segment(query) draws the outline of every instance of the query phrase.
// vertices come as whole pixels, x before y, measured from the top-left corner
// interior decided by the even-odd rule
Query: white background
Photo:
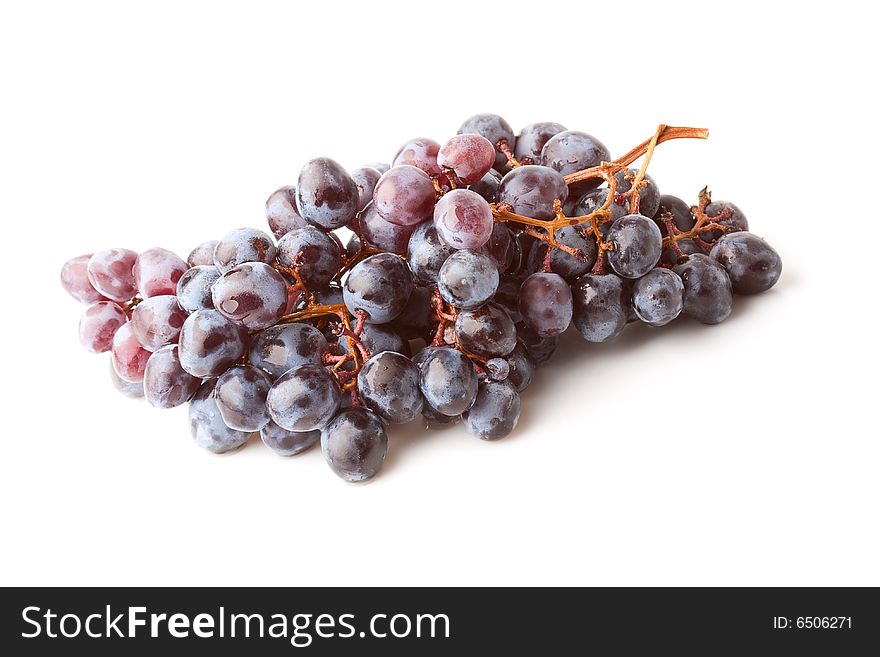
[[[870,18],[845,1],[821,8],[669,3],[449,2],[436,3],[94,3],[8,3],[0,13],[3,289],[2,455],[0,459],[0,580],[3,584],[422,585],[607,584],[880,585],[878,512],[877,345],[877,205],[876,44]],[[108,357],[92,356],[77,344],[78,307],[58,286],[59,267],[70,256],[103,248],[165,246],[185,256],[194,245],[243,225],[263,227],[263,201],[274,188],[294,182],[304,160],[326,154],[350,167],[390,158],[408,137],[448,138],[465,118],[476,112],[500,112],[515,128],[544,119],[596,134],[617,156],[652,134],[658,123],[710,127],[709,142],[671,142],[660,146],[650,169],[663,190],[693,199],[703,184],[738,204],[785,260],[784,276],[772,292],[738,301],[730,321],[711,328],[683,320],[663,330],[631,325],[614,344],[589,345],[570,335],[524,396],[522,418],[514,436],[487,444],[458,429],[427,433],[416,426],[392,429],[386,468],[369,486],[346,485],[328,470],[318,449],[292,460],[276,457],[257,443],[230,457],[214,457],[193,445],[184,408],[163,412],[121,397],[108,382]]]

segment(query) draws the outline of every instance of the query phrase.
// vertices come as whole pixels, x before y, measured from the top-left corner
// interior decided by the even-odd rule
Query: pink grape
[[[434,210],[434,224],[440,239],[453,248],[478,250],[488,242],[492,234],[494,223],[492,212],[487,201],[475,192],[463,189],[456,189],[446,194],[438,201]]]
[[[167,345],[177,342],[181,328],[187,317],[187,312],[180,307],[177,297],[172,295],[160,295],[143,300],[133,309],[131,317],[131,328],[139,344],[148,351],[153,352]]]
[[[391,223],[403,226],[415,225],[430,216],[436,197],[436,192],[430,177],[420,169],[409,165],[399,165],[393,167],[379,179],[374,192],[374,202],[377,210],[383,219]]]
[[[144,298],[162,295],[175,295],[177,284],[182,276],[189,268],[188,264],[172,252],[162,248],[153,248],[138,254],[134,267],[134,274],[139,293]]]
[[[120,378],[130,382],[138,382],[143,381],[146,364],[152,353],[143,348],[138,342],[132,330],[130,322],[119,327],[114,336],[111,351],[113,367]]]
[[[102,353],[108,351],[112,348],[114,336],[118,329],[129,320],[122,308],[112,301],[99,301],[89,306],[80,320],[79,329],[80,342],[85,348],[94,353]]]
[[[483,136],[476,134],[462,134],[453,137],[440,148],[437,161],[441,168],[451,170],[462,184],[469,185],[479,182],[483,176],[489,172],[495,162],[496,152],[492,143]]]
[[[108,299],[95,289],[88,277],[87,267],[92,254],[87,254],[70,259],[62,266],[61,275],[61,285],[74,299],[84,304],[91,304]]]
[[[428,138],[417,138],[409,141],[402,146],[393,160],[393,166],[404,165],[416,166],[430,176],[440,175],[441,170],[438,164],[438,153],[440,149],[440,143]]]
[[[90,258],[87,266],[88,278],[94,289],[105,297],[113,301],[124,302],[130,301],[137,293],[137,283],[133,270],[138,257],[137,253],[128,249],[117,248],[98,251]]]

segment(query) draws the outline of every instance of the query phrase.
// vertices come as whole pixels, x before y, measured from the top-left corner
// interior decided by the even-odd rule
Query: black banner
[[[67,654],[74,650],[90,655],[122,655],[134,650],[160,651],[164,655],[229,652],[265,655],[374,653],[385,655],[448,655],[481,648],[495,654],[568,654],[599,649],[604,654],[631,654],[651,646],[650,653],[711,655],[743,650],[742,654],[866,654],[880,648],[880,601],[876,589],[802,588],[789,589],[717,588],[635,589],[560,589],[538,588],[480,589],[211,588],[191,589],[145,588],[3,588],[0,621],[3,654]]]

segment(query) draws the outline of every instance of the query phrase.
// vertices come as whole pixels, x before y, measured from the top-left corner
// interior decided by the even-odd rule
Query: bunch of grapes
[[[390,164],[375,163],[350,172],[324,156],[305,163],[295,186],[283,187],[268,197],[266,212],[270,233],[244,227],[196,247],[185,260],[159,247],[139,253],[117,247],[71,259],[62,267],[62,286],[87,308],[79,326],[81,342],[90,352],[111,352],[111,378],[120,392],[165,409],[188,403],[192,437],[199,446],[218,454],[241,448],[256,431],[276,454],[292,457],[319,442],[330,469],[347,481],[367,480],[380,470],[388,449],[387,426],[423,418],[429,427],[460,421],[478,438],[495,441],[514,431],[520,412],[520,396],[570,325],[588,342],[612,341],[632,320],[662,327],[683,314],[712,325],[730,315],[734,293],[751,294],[769,289],[781,275],[781,258],[763,239],[751,233],[744,213],[734,203],[713,201],[705,189],[694,206],[661,191],[646,171],[656,145],[671,138],[706,138],[706,130],[660,126],[654,136],[615,161],[599,139],[556,123],[532,123],[515,136],[507,122],[497,115],[483,114],[469,118],[444,145],[424,137],[406,142]]]

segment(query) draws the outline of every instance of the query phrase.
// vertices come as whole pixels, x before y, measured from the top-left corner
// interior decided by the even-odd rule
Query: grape
[[[479,357],[488,358],[508,355],[516,345],[517,334],[516,327],[505,310],[496,304],[491,302],[476,310],[466,310],[458,313],[455,324],[455,331],[460,343],[465,350]]]
[[[540,364],[547,361],[551,358],[557,347],[559,342],[559,336],[541,337],[536,331],[524,323],[516,325],[517,335],[519,342],[524,348],[530,359],[536,364]]]
[[[79,323],[79,333],[80,343],[89,351],[93,353],[102,353],[111,350],[114,336],[118,329],[128,321],[128,317],[121,307],[110,301],[99,301],[89,306],[85,311]]]
[[[219,240],[209,240],[201,243],[192,250],[187,258],[187,263],[190,267],[203,266],[214,266],[214,261],[213,257]]]
[[[405,254],[410,237],[415,230],[417,226],[403,226],[391,223],[382,218],[376,209],[375,204],[371,203],[358,215],[357,222],[360,236],[371,246],[377,249],[398,254]]]
[[[552,337],[565,331],[571,323],[573,310],[571,289],[562,277],[554,273],[542,273],[538,272],[526,278],[521,287],[519,301],[519,309],[524,321],[541,337]]]
[[[740,231],[749,231],[749,224],[744,212],[733,203],[725,201],[717,201],[708,204],[705,209],[705,214],[709,217],[714,219],[715,223],[727,227],[723,234],[729,234]],[[716,240],[722,235],[722,231],[718,230],[711,230],[703,234],[704,238],[710,241]],[[730,215],[726,217],[719,217],[725,210]]]
[[[178,282],[176,293],[178,303],[182,309],[189,313],[195,312],[196,310],[214,308],[213,303],[211,289],[213,285],[221,276],[219,269],[213,265],[196,265],[187,270]]]
[[[390,164],[383,162],[372,162],[365,165],[365,168],[372,168],[376,170],[381,174],[383,174],[391,168]]]
[[[95,289],[88,277],[87,267],[92,254],[87,254],[70,259],[63,265],[60,276],[62,287],[76,300],[85,305],[108,300]]]
[[[654,217],[659,208],[660,202],[660,195],[658,186],[651,176],[646,174],[643,178],[639,190],[639,213],[648,217]],[[632,188],[632,181],[627,179],[627,173],[634,180],[638,173],[638,169],[627,169],[626,173],[622,170],[615,174],[615,178],[617,181],[616,193],[621,194],[627,192]],[[622,204],[627,210],[630,208],[630,198],[626,198]]]
[[[489,241],[483,246],[483,252],[490,256],[497,266],[500,273],[506,271],[512,266],[515,256],[515,240],[513,234],[509,228],[502,223],[495,222]]]
[[[596,166],[605,161],[610,161],[610,152],[598,139],[586,133],[577,131],[565,131],[556,134],[547,141],[542,149],[541,156],[541,164],[554,169],[564,176],[588,168]],[[594,185],[599,183],[601,179],[597,178]]]
[[[782,269],[782,262],[777,252],[765,241],[756,235],[748,232],[737,232],[721,235],[709,254],[728,271],[734,293],[751,294],[762,292],[772,287],[780,277]]]
[[[551,122],[539,122],[525,126],[517,137],[514,152],[516,159],[521,160],[525,157],[530,157],[533,163],[539,163],[541,158],[541,153],[546,142],[552,137],[567,130],[565,127],[560,124]]]
[[[260,368],[276,379],[289,370],[304,364],[321,364],[323,354],[328,351],[327,340],[318,329],[308,324],[300,323],[292,323],[269,327],[255,334],[252,341],[249,353],[249,363]]]
[[[362,243],[358,234],[353,232],[349,237],[348,241],[346,242],[344,251],[347,258],[354,258],[362,249]],[[360,230],[359,225],[353,225],[352,230],[356,229]],[[357,217],[353,224],[359,221]]]
[[[229,319],[249,330],[259,330],[275,324],[285,311],[288,302],[287,285],[282,276],[269,265],[259,262],[249,262],[237,266],[223,274],[212,287],[212,297],[214,306],[219,312]]]
[[[310,225],[299,213],[296,207],[296,186],[284,186],[272,193],[265,203],[265,211],[268,225],[275,239],[279,239],[292,230]]]
[[[313,227],[294,229],[285,235],[278,243],[278,261],[283,267],[296,268],[305,285],[313,292],[327,287],[338,271],[341,265],[341,250],[338,244],[326,234]]]
[[[137,253],[127,249],[115,248],[96,252],[89,260],[87,266],[87,273],[89,281],[97,292],[110,300],[118,302],[128,302],[137,294],[138,288],[133,270],[138,257]]]
[[[442,265],[438,277],[437,287],[441,295],[446,302],[459,309],[474,309],[481,306],[494,296],[499,282],[499,273],[494,261],[488,255],[468,250],[461,250],[452,254]]]
[[[438,164],[438,153],[440,149],[440,143],[428,138],[417,138],[409,141],[402,146],[392,162],[392,166],[407,165],[417,167],[429,176],[436,176],[440,174],[441,170]]]
[[[668,232],[662,216],[665,212],[671,214],[674,225],[681,231],[684,232],[691,230],[695,224],[695,219],[693,216],[689,205],[681,199],[672,195],[661,195],[659,198],[659,207],[653,216],[659,227],[663,236],[666,236]],[[642,214],[648,214],[641,209],[639,209]]]
[[[688,238],[677,240],[677,245],[686,256],[697,253],[705,254],[707,252],[692,239]],[[660,262],[667,265],[672,265],[679,264],[679,260],[683,261],[684,257],[678,255],[678,252],[671,246],[664,246]]]
[[[445,261],[455,250],[440,239],[433,221],[427,221],[418,225],[410,237],[407,247],[407,261],[412,273],[420,282],[435,285],[440,268]]]
[[[171,408],[181,405],[190,400],[202,384],[202,380],[185,371],[181,366],[179,359],[179,349],[177,345],[172,344],[163,347],[152,353],[146,363],[142,388],[148,403],[157,408]]]
[[[119,377],[111,363],[109,368],[111,381],[115,388],[124,396],[133,399],[139,399],[144,397],[144,384],[141,382],[129,382],[124,380]]]
[[[493,358],[485,361],[485,369],[487,377],[492,380],[497,381],[506,380],[510,372],[510,363],[505,358]]]
[[[151,353],[140,346],[131,329],[131,323],[125,323],[118,328],[113,338],[111,353],[113,366],[119,377],[127,381],[134,382],[143,381],[145,368]]]
[[[717,324],[727,318],[732,310],[731,280],[724,267],[707,255],[701,254],[689,255],[686,261],[674,267],[674,272],[681,277],[684,287],[684,312],[705,324]]]
[[[493,230],[494,220],[489,204],[480,196],[474,192],[464,189],[455,189],[441,197],[435,206],[433,215],[434,225],[441,240],[456,249],[479,249],[489,241]]]
[[[601,208],[606,202],[609,190],[606,186],[589,191],[580,197],[571,212],[573,216],[581,216],[588,215]],[[628,214],[628,209],[622,205],[612,201],[607,209],[611,211],[611,220],[614,221]],[[600,227],[605,229],[604,233],[611,224],[607,222]]]
[[[455,348],[436,348],[422,361],[418,368],[420,376],[420,389],[426,403],[435,411],[450,416],[460,415],[471,407],[476,399],[478,383],[477,374],[469,358]]]
[[[381,175],[379,171],[371,167],[362,167],[351,172],[351,176],[355,183],[358,191],[358,212],[363,211],[372,200],[375,187]]]
[[[353,315],[362,310],[367,316],[366,321],[372,323],[386,323],[394,319],[403,311],[412,292],[413,285],[412,276],[405,261],[395,254],[381,253],[368,257],[353,267],[344,283],[343,294],[346,306]]]
[[[335,376],[323,366],[311,363],[306,363],[293,368],[277,379],[269,391],[267,399],[267,406],[272,420],[281,427],[290,431],[310,431],[323,428],[332,420],[340,406],[341,400],[341,389]]]
[[[162,295],[175,295],[177,283],[189,265],[172,252],[161,248],[152,248],[139,254],[133,267],[133,271],[140,295],[144,298]]]
[[[360,341],[370,355],[386,351],[391,351],[403,354],[408,353],[408,348],[402,337],[386,325],[372,324],[365,324],[359,336]],[[348,338],[343,335],[337,339],[337,354],[349,354]]]
[[[384,424],[375,414],[361,407],[354,407],[341,412],[321,433],[321,447],[325,458],[332,471],[347,482],[360,482],[373,477],[380,469],[384,462],[387,451],[387,436]]]
[[[218,376],[241,358],[245,351],[247,337],[245,331],[216,310],[204,309],[192,313],[183,324],[179,337],[179,357],[182,368],[194,376],[205,378]]]
[[[499,283],[493,301],[504,309],[508,314],[514,323],[518,323],[522,321],[522,317],[519,311],[519,294],[523,279],[522,277],[511,275],[503,275],[499,277]]]
[[[467,429],[474,435],[483,440],[498,440],[510,434],[517,424],[520,413],[520,397],[513,384],[507,381],[485,381],[480,383],[475,403],[469,410],[462,414],[462,418]]]
[[[662,237],[658,227],[651,219],[639,214],[630,214],[614,221],[606,234],[606,240],[613,245],[613,249],[607,252],[608,263],[616,273],[623,277],[632,279],[641,277],[655,267],[659,261],[662,251]]]
[[[427,404],[424,404],[422,412],[422,418],[425,420],[427,429],[445,428],[451,426],[460,421],[461,416],[448,416],[438,412]]]
[[[515,150],[516,140],[509,124],[501,116],[485,113],[487,114],[479,114],[469,117],[458,129],[457,134],[479,134],[488,140],[496,149],[495,168],[500,169],[508,165],[507,157],[497,149],[497,144],[502,139],[506,140],[511,150]]]
[[[477,193],[484,198],[487,202],[491,203],[495,202],[495,197],[503,176],[493,169],[487,173],[478,181],[468,187],[469,190]]]
[[[518,342],[513,351],[506,357],[509,369],[506,380],[513,384],[517,392],[521,392],[529,386],[532,380],[536,366],[531,358],[522,344]]]
[[[428,345],[419,350],[411,359],[414,364],[420,369],[422,365],[435,351],[444,347]]]
[[[214,390],[215,403],[225,423],[232,429],[251,432],[259,431],[271,420],[266,405],[267,395],[274,382],[261,370],[251,365],[237,365],[229,369],[218,378]]]
[[[551,168],[537,165],[528,165],[515,168],[505,175],[498,189],[496,196],[497,202],[509,205],[514,213],[541,220],[549,220],[555,218],[554,201],[558,200],[564,203],[568,195],[568,188],[562,176]]]
[[[224,422],[213,397],[214,381],[207,381],[199,388],[192,400],[189,407],[189,415],[191,434],[198,446],[218,454],[229,452],[243,446],[250,437],[251,433],[231,429]]]
[[[153,352],[164,346],[177,342],[180,330],[188,314],[179,306],[177,298],[172,295],[160,295],[145,299],[134,308],[131,315],[131,329],[136,339],[141,346],[148,351]]]
[[[262,442],[279,456],[293,456],[305,451],[313,446],[320,440],[321,434],[319,430],[304,432],[287,431],[271,420],[260,430]]]
[[[311,160],[304,165],[299,175],[296,193],[296,203],[299,214],[312,225],[324,230],[331,230],[348,224],[358,211],[359,197],[357,185],[348,172],[332,159],[322,157]]]
[[[572,255],[561,249],[554,248],[550,257],[550,270],[571,281],[591,270],[596,260],[597,252],[596,242],[592,235],[586,233],[585,227],[578,225],[576,226],[565,226],[556,230],[555,239],[562,244],[579,250],[584,254],[584,259]],[[533,244],[529,255],[528,266],[529,270],[538,271],[543,267],[549,245],[541,240],[536,240]]]
[[[277,250],[271,237],[263,231],[249,228],[242,228],[231,231],[219,241],[214,253],[214,263],[222,274],[241,264],[252,262],[272,263],[276,259]]]
[[[683,307],[683,296],[684,288],[681,278],[671,270],[663,268],[655,268],[643,277],[634,282],[632,293],[632,303],[636,316],[645,323],[654,326],[665,326],[679,315]]]
[[[358,388],[363,403],[371,410],[388,422],[393,423],[406,423],[416,418],[422,412],[423,400],[419,386],[419,369],[410,359],[398,353],[386,351],[374,355],[364,364],[357,377]]]
[[[451,171],[460,182],[465,185],[471,185],[480,181],[492,168],[495,162],[496,153],[494,144],[481,135],[475,134],[460,134],[447,141],[439,151],[436,161],[442,169]]]
[[[622,279],[614,274],[590,274],[580,277],[572,287],[573,305],[573,323],[584,339],[595,343],[607,341],[619,335],[627,323],[629,301],[626,288]]]
[[[373,197],[377,211],[386,221],[403,226],[415,225],[430,216],[436,199],[436,191],[430,177],[420,169],[409,165],[399,165],[393,167],[383,174],[376,185]]]
[[[432,294],[430,289],[423,287],[415,287],[406,306],[399,316],[391,323],[396,333],[407,339],[425,338],[431,328],[431,314]]]

